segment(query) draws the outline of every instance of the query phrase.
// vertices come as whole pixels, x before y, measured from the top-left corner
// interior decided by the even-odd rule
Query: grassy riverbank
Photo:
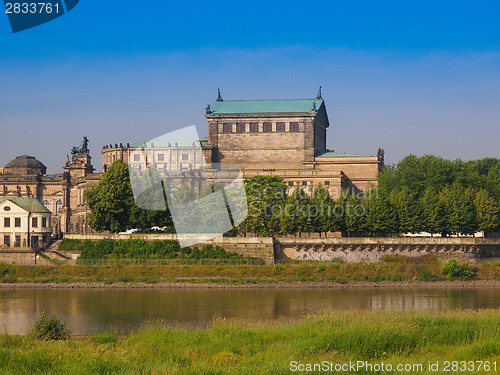
[[[433,256],[424,256],[419,258],[397,257],[386,257],[383,263],[347,263],[306,261],[264,266],[236,265],[180,265],[176,264],[160,266],[138,265],[77,265],[43,266],[37,267],[0,264],[0,283],[65,283],[90,282],[110,284],[120,282],[137,282],[146,283],[175,282],[240,284],[309,282],[324,282],[344,284],[349,282],[414,281],[429,282],[446,280],[450,278],[443,270],[443,262]],[[472,272],[472,280],[500,280],[500,262],[490,262],[468,267]]]
[[[341,364],[351,361],[366,361],[371,364],[391,364],[395,369],[398,364],[423,365],[424,371],[415,370],[406,373],[444,374],[445,361],[489,361],[491,371],[477,371],[478,362],[474,362],[475,370],[467,373],[494,374],[493,362],[500,363],[500,310],[483,310],[479,311],[461,311],[426,314],[422,313],[372,312],[363,311],[329,312],[292,321],[282,321],[266,324],[253,324],[234,321],[215,321],[208,330],[190,330],[179,328],[169,328],[159,323],[151,324],[140,331],[127,337],[119,337],[112,333],[102,334],[81,340],[53,341],[39,341],[26,337],[0,336],[0,374],[86,374],[274,374],[290,374],[290,362],[295,361],[299,364],[329,362]],[[439,361],[439,371],[426,371],[429,362],[435,363]],[[331,371],[337,373],[371,373],[361,370],[356,372]]]

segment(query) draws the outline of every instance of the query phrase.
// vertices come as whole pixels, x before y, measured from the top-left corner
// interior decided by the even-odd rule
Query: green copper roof
[[[336,153],[334,152],[326,152],[315,156],[318,157],[363,157],[363,155],[355,154]]]
[[[242,114],[275,113],[312,113],[314,103],[316,103],[316,111],[320,108],[323,103],[323,99],[291,99],[289,100],[231,100],[217,101],[210,107],[211,115],[224,114]]]
[[[35,198],[23,197],[0,197],[0,204],[6,201],[10,201],[16,204],[24,209],[29,212],[34,213],[50,213],[50,211],[41,203]]]

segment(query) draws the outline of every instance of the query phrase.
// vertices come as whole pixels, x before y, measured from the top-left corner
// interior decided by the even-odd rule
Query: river
[[[244,289],[38,289],[0,289],[0,326],[3,332],[11,334],[25,334],[35,320],[44,311],[62,316],[73,333],[83,335],[112,330],[124,332],[138,329],[145,321],[160,319],[172,325],[184,325],[198,327],[205,327],[215,318],[234,318],[252,321],[270,321],[281,317],[293,318],[330,309],[348,310],[353,309],[382,310],[411,310],[438,311],[462,309],[500,308],[500,288],[400,288],[290,289],[252,288]]]

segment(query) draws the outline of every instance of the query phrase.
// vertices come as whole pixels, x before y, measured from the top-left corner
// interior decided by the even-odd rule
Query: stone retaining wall
[[[457,258],[463,261],[479,262],[487,260],[500,259],[500,239],[478,238],[368,238],[361,237],[341,238],[260,237],[220,237],[209,240],[200,238],[199,248],[205,244],[223,247],[226,251],[235,252],[247,258],[260,258],[265,260],[267,264],[271,264],[276,260],[280,261],[289,259],[304,260],[317,260],[328,261],[339,259],[349,262],[378,262],[383,255],[402,255],[414,257],[430,254],[435,255],[443,259]],[[176,234],[94,234],[86,235],[70,234],[65,236],[67,239],[93,240],[112,239],[116,240],[133,239],[142,239],[147,241],[164,240],[176,240]],[[34,265],[34,252],[27,250],[0,251],[0,262],[28,265]],[[36,264],[51,264],[45,259],[39,257]],[[77,253],[66,255],[74,260]]]
[[[40,256],[35,259],[35,253],[31,250],[25,250],[19,249],[17,250],[4,250],[0,251],[0,263],[14,264],[19,265],[31,266],[40,265],[53,265],[50,261]]]
[[[281,237],[276,239],[277,245],[275,251],[278,259],[319,260],[329,261],[327,260],[339,259],[349,262],[378,262],[383,255],[402,255],[414,257],[428,254],[432,254],[444,259],[456,258],[473,262],[495,259],[500,259],[500,240],[496,239],[472,238],[368,238],[299,238]]]
[[[212,239],[207,239],[203,237],[199,238],[200,243],[192,247],[201,247],[206,244],[210,244],[214,246],[221,246],[225,251],[238,253],[246,258],[260,258],[265,260],[269,264],[273,264],[275,259],[274,246],[274,238],[270,237],[224,237],[220,236]],[[87,239],[94,240],[111,239],[115,240],[136,239],[142,239],[148,241],[177,240],[177,234],[92,234],[88,235],[68,234],[64,238],[85,240]]]

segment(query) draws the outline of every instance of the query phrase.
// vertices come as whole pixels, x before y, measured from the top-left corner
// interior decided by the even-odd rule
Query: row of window
[[[11,238],[9,235],[5,235],[3,244],[8,247],[12,246],[11,245]],[[21,247],[21,236],[15,236],[15,242],[14,246],[17,247]]]
[[[165,155],[163,154],[157,154],[157,161],[164,161],[165,159]],[[134,154],[134,161],[137,162],[141,161],[141,155],[139,154]],[[182,154],[181,157],[182,161],[188,161],[189,159],[189,154]]]
[[[273,124],[270,122],[264,122],[262,125],[262,132],[269,133],[273,132]],[[223,133],[233,133],[233,123],[223,123],[223,127],[222,129]],[[248,129],[250,133],[259,133],[260,128],[258,123],[250,123]],[[299,132],[299,122],[289,122],[289,132]],[[246,123],[236,123],[236,133],[246,133]],[[285,122],[277,122],[275,130],[277,132],[286,132],[286,126]]]
[[[62,200],[58,200],[56,203],[55,208],[55,215],[57,215],[59,211],[63,208],[63,202]],[[50,207],[50,203],[48,200],[44,200],[43,203],[44,207],[48,209],[49,211],[53,212]]]
[[[4,235],[3,241],[3,245],[7,247],[11,247],[11,236],[9,235]],[[39,236],[32,236],[31,239],[32,243],[32,247],[37,248],[39,244]],[[21,247],[21,236],[15,236],[14,248],[15,247]],[[22,246],[26,246],[26,239],[24,239]]]
[[[10,217],[5,217],[4,220],[4,227],[6,228],[10,228],[12,223],[12,221]],[[39,218],[33,217],[35,218],[32,218],[31,226],[34,228],[38,228],[39,224]],[[14,218],[14,227],[18,227],[19,228],[22,226],[21,222],[21,218]],[[41,217],[41,227],[46,229],[47,225],[47,218],[43,217],[42,219]]]

